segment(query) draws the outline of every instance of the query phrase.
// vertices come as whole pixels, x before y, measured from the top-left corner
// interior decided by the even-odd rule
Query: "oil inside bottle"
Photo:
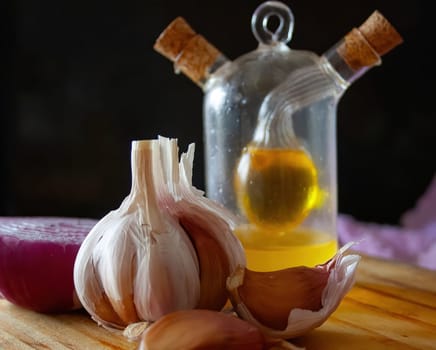
[[[330,234],[323,232],[299,228],[289,232],[283,232],[282,234],[270,233],[253,225],[247,224],[239,227],[234,231],[244,247],[246,255],[248,268],[255,271],[271,271],[278,270],[290,267],[303,265],[312,267],[318,264],[321,264],[332,258],[337,251],[337,240]]]
[[[235,176],[235,190],[239,207],[250,223],[265,229],[275,231],[287,231],[293,228],[303,221],[312,209],[318,204],[322,196],[318,188],[316,168],[308,153],[301,149],[263,148],[248,146],[244,151],[238,164]]]
[[[270,271],[300,265],[313,266],[325,262],[335,254],[337,249],[337,242],[334,236],[327,233],[306,229],[298,227],[314,208],[322,206],[326,195],[318,186],[317,169],[309,154],[303,149],[269,148],[258,148],[250,144],[244,151],[238,164],[235,175],[235,190],[239,206],[249,223],[239,227],[234,231],[245,248],[248,268],[258,271]]]

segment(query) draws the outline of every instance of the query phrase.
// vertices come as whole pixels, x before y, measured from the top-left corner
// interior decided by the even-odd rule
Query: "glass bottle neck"
[[[323,54],[321,60],[325,62],[332,67],[340,79],[346,83],[347,87],[359,78],[375,65],[381,65],[381,59],[378,54],[358,29],[353,29],[351,32]],[[352,48],[350,41],[356,46]]]
[[[223,66],[227,63],[231,62],[230,61],[227,57],[222,54],[219,54],[216,58],[214,62],[208,66],[204,68],[200,79],[196,82],[198,86],[204,90],[205,90],[210,77],[214,74]]]

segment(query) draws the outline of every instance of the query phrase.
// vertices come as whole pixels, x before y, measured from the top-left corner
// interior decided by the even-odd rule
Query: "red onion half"
[[[79,248],[83,240],[97,221],[90,219],[47,217],[0,217],[0,295],[12,303],[31,310],[48,313],[68,311],[82,307],[75,293],[73,281],[73,266]]]

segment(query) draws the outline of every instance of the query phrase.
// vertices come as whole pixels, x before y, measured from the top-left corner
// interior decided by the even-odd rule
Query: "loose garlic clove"
[[[297,308],[316,311],[322,308],[321,301],[322,293],[327,283],[329,272],[321,267],[312,269],[307,267],[302,266],[273,272],[257,272],[248,270],[241,267],[234,273],[232,283],[236,280],[243,282],[238,289],[239,298],[250,311],[257,320],[264,325],[274,329],[285,329],[288,323],[289,311]]]
[[[359,255],[343,255],[350,245],[346,245],[328,262],[313,268],[303,267],[297,267],[271,272],[255,272],[242,268],[238,269],[227,281],[227,286],[233,306],[239,316],[260,328],[267,335],[273,337],[287,339],[299,336],[321,325],[334,312],[345,295],[354,284],[356,268],[360,259]]]
[[[282,340],[270,340],[265,338],[257,327],[232,315],[214,311],[196,309],[198,310],[180,311],[168,314],[149,327],[144,333],[141,340],[139,350],[171,350],[175,349],[192,350],[217,350],[221,349],[234,350],[293,349],[293,350],[300,349],[293,345]]]

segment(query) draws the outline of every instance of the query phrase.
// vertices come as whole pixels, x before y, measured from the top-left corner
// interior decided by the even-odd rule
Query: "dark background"
[[[8,0],[2,2],[2,82],[0,170],[0,215],[31,215],[99,217],[118,206],[130,189],[130,142],[134,139],[155,138],[158,134],[178,138],[182,151],[191,141],[197,144],[194,168],[194,185],[204,189],[202,139],[202,91],[186,77],[174,75],[172,64],[152,49],[154,41],[171,20],[180,14],[231,59],[256,48],[257,44],[250,30],[250,17],[261,1],[159,1],[155,0],[99,1]],[[414,206],[418,197],[424,192],[435,172],[436,128],[434,81],[434,12],[430,10],[431,1],[343,1],[294,0],[284,2],[292,7],[296,20],[291,48],[308,49],[320,54],[341,38],[349,29],[362,23],[375,9],[379,9],[397,28],[404,37],[405,43],[384,57],[382,66],[371,70],[348,90],[339,104],[338,127],[339,210],[359,219],[398,224],[402,212]]]

